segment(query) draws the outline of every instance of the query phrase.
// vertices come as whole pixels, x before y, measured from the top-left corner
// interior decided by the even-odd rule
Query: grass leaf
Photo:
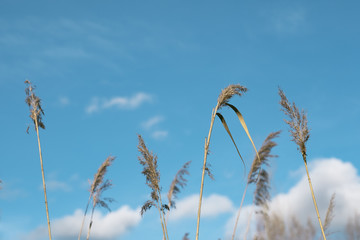
[[[228,103],[224,104],[226,105],[233,109],[233,110],[236,114],[237,115],[240,122],[248,137],[251,142],[254,149],[259,160],[260,162],[260,158],[257,150],[254,143],[248,130],[247,126],[243,117],[239,110],[234,106]]]
[[[216,113],[216,114],[221,121],[224,127],[231,139],[234,145],[241,160],[244,166],[244,171],[246,171],[246,166],[244,161],[242,157],[234,140],[227,124],[224,118],[221,113]]]

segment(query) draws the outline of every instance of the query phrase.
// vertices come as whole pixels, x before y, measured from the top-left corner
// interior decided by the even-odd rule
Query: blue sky
[[[306,110],[311,131],[308,146],[310,169],[322,216],[324,216],[331,194],[337,192],[334,225],[334,231],[342,232],[348,218],[359,209],[360,185],[358,150],[360,139],[359,57],[360,53],[359,2],[355,1],[195,1],[76,1],[5,1],[0,2],[0,100],[2,112],[1,157],[0,178],[3,182],[0,192],[0,239],[46,239],[46,219],[36,138],[33,127],[28,135],[25,130],[30,122],[28,107],[25,103],[24,80],[29,79],[37,86],[36,93],[42,100],[46,130],[40,132],[48,191],[48,198],[54,239],[74,239],[88,196],[89,182],[101,164],[110,154],[116,158],[107,175],[113,181],[113,188],[104,194],[117,200],[111,204],[112,213],[98,210],[93,231],[93,239],[160,239],[161,227],[155,210],[149,211],[143,218],[139,217],[139,207],[148,199],[150,191],[145,184],[137,157],[137,134],[141,134],[149,148],[157,155],[164,195],[177,171],[187,161],[192,161],[187,186],[178,197],[178,207],[169,220],[170,239],[180,239],[188,231],[191,239],[195,239],[197,198],[200,187],[204,140],[209,130],[211,111],[221,90],[231,84],[241,84],[250,90],[242,97],[234,97],[231,101],[243,114],[255,143],[258,148],[270,132],[283,130],[274,151],[279,157],[270,161],[272,205],[274,211],[290,209],[283,214],[285,218],[293,214],[306,221],[308,215],[316,225],[316,218],[306,180],[302,159],[288,133],[279,104],[278,87],[282,88],[290,100]],[[216,120],[211,141],[209,158],[216,181],[206,179],[204,193],[205,200],[200,229],[200,239],[228,239],[234,214],[239,205],[244,187],[243,168],[234,148],[220,122]],[[247,165],[248,169],[255,154],[234,113],[224,109],[222,113],[227,120]],[[244,213],[241,217],[239,234],[243,234],[251,207],[253,189],[250,188],[245,203]]]

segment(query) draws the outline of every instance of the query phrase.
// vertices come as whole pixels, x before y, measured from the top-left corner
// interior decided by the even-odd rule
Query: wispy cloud
[[[285,10],[281,11],[282,12],[277,11],[274,14],[272,18],[272,23],[274,30],[278,33],[285,33],[287,34],[292,33],[297,33],[304,26],[306,18],[306,15],[304,10],[300,8],[296,8],[296,9]]]
[[[232,201],[228,197],[216,194],[209,195],[211,196],[203,198],[203,202],[202,206],[201,215],[202,218],[211,217],[216,217],[221,214],[228,213],[234,211],[234,207]],[[197,214],[198,207],[199,201],[199,194],[194,194],[178,201],[177,201],[176,205],[176,209],[170,211],[169,220],[178,220],[186,218],[196,218]]]
[[[332,194],[336,193],[334,213],[335,217],[330,228],[330,232],[343,231],[348,219],[356,212],[360,212],[359,201],[360,203],[360,178],[355,167],[351,163],[345,162],[335,158],[317,159],[310,164],[310,175],[312,180],[321,218],[324,221],[326,211]],[[303,168],[303,173],[300,180],[286,193],[281,193],[274,196],[269,205],[271,212],[275,212],[284,218],[285,222],[290,222],[291,217],[294,216],[304,225],[309,217],[312,219],[314,224],[317,224],[317,219],[309,189],[307,177]],[[239,236],[243,236],[247,223],[249,214],[255,210],[251,204],[243,208],[240,216],[239,225]],[[227,229],[226,236],[231,235],[234,226],[235,214],[228,222],[226,228]],[[251,226],[255,226],[255,218],[253,215]]]
[[[91,234],[91,239],[106,240],[113,240],[118,238],[138,225],[141,222],[140,209],[132,209],[128,206],[124,205],[115,211],[105,214],[105,215],[98,211],[95,211],[93,220],[93,224]],[[76,239],[80,229],[83,216],[83,210],[76,210],[73,214],[52,220],[52,234],[55,239],[64,240]],[[47,228],[44,226],[40,226],[23,238],[26,240],[41,240],[47,238]],[[83,231],[83,237],[86,237],[87,231]],[[88,220],[84,226],[88,226],[89,222]]]
[[[46,186],[48,190],[55,191],[59,191],[57,190],[68,192],[72,190],[71,186],[68,183],[59,181],[57,180],[49,180],[46,182]],[[42,190],[43,188],[42,184],[39,188]]]
[[[168,135],[168,131],[155,131],[152,133],[152,137],[157,140],[163,139],[167,137]]]
[[[130,97],[114,97],[110,99],[100,99],[96,97],[92,99],[90,104],[86,107],[86,113],[91,114],[99,111],[105,109],[114,108],[131,110],[129,109],[135,109],[139,107],[143,104],[147,102],[152,102],[153,98],[150,94],[139,92]]]
[[[142,127],[148,130],[149,129],[156,125],[164,120],[164,117],[160,116],[155,116],[142,123]]]
[[[58,98],[60,99],[58,100],[60,105],[62,106],[66,106],[70,104],[70,99],[68,97],[64,96]]]

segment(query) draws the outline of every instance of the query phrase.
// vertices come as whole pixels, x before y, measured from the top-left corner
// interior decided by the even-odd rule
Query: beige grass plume
[[[236,218],[233,232],[232,236],[232,240],[235,239],[236,232],[241,210],[247,190],[249,184],[256,183],[256,189],[254,193],[254,201],[255,205],[261,205],[267,208],[267,204],[266,203],[270,196],[268,190],[270,186],[269,183],[268,174],[265,170],[261,169],[262,164],[268,165],[269,158],[277,157],[277,155],[272,155],[271,150],[278,144],[273,140],[278,137],[281,131],[280,131],[270,133],[264,141],[253,161],[247,178],[247,182],[244,190],[239,209]]]
[[[307,160],[306,143],[310,137],[309,130],[307,124],[308,123],[306,114],[302,109],[301,113],[297,107],[296,107],[295,103],[291,104],[289,102],[283,91],[279,87],[280,105],[282,106],[282,110],[289,119],[290,120],[283,120],[289,125],[290,129],[289,131],[292,137],[292,141],[296,143],[301,154],[304,162],[308,179],[310,189],[314,205],[318,219],[322,234],[324,240],[326,240],[326,236],[323,228],[318,209],[313,188],[310,177],[307,164]]]
[[[153,207],[156,207],[158,210],[162,228],[163,234],[163,239],[167,240],[169,239],[167,229],[165,217],[165,210],[169,210],[169,206],[165,204],[162,204],[161,194],[160,179],[160,173],[157,168],[157,156],[150,152],[146,146],[144,141],[141,135],[138,135],[139,144],[138,145],[138,150],[140,153],[138,159],[143,168],[142,174],[146,177],[146,183],[152,190],[151,195],[151,199],[145,202],[141,209],[141,216],[148,210]]]

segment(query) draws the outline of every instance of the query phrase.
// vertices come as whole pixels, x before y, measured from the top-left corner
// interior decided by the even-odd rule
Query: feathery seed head
[[[95,194],[99,189],[102,191],[104,191],[100,189],[103,187],[103,188],[107,186],[106,185],[109,185],[107,188],[111,186],[111,183],[106,181],[105,182],[106,184],[104,185],[103,183],[105,174],[106,174],[107,170],[107,168],[111,165],[115,158],[116,157],[109,156],[102,164],[99,168],[97,172],[94,176],[94,179],[90,189],[90,194]]]
[[[43,122],[42,121],[42,115],[44,115],[44,112],[41,106],[41,99],[37,96],[35,94],[35,86],[33,86],[29,80],[26,80],[25,83],[27,86],[25,90],[26,96],[27,96],[25,100],[25,101],[29,107],[30,111],[30,117],[34,122],[34,124],[36,124],[35,121],[37,121],[39,127],[45,129],[45,126]]]
[[[297,107],[296,107],[295,103],[291,104],[289,102],[283,91],[279,88],[279,94],[281,98],[280,103],[282,107],[281,111],[282,110],[289,119],[290,120],[283,120],[289,125],[290,129],[289,132],[291,133],[292,139],[298,146],[298,148],[302,154],[305,162],[306,162],[306,145],[305,145],[308,140],[310,136],[309,131],[307,124],[307,118],[306,114],[303,109],[301,113]]]
[[[138,136],[139,142],[138,146],[138,150],[141,154],[138,158],[138,159],[140,163],[144,167],[142,173],[146,178],[146,184],[153,190],[152,197],[155,201],[158,196],[157,192],[160,191],[159,183],[160,181],[160,173],[157,169],[157,156],[148,150],[143,139],[140,134]]]
[[[247,90],[247,88],[242,86],[238,84],[230,85],[224,89],[223,89],[218,98],[218,103],[219,109],[225,105],[234,95],[237,95],[242,96]]]
[[[276,131],[278,132],[274,132],[270,133],[264,141],[261,147],[258,152],[260,159],[256,156],[255,157],[252,163],[252,164],[248,177],[248,184],[253,183],[257,181],[258,172],[261,167],[262,163],[268,165],[268,159],[270,158],[277,157],[277,155],[273,155],[272,156],[271,151],[273,147],[277,146],[277,143],[272,140],[277,137],[278,137],[281,131]]]

